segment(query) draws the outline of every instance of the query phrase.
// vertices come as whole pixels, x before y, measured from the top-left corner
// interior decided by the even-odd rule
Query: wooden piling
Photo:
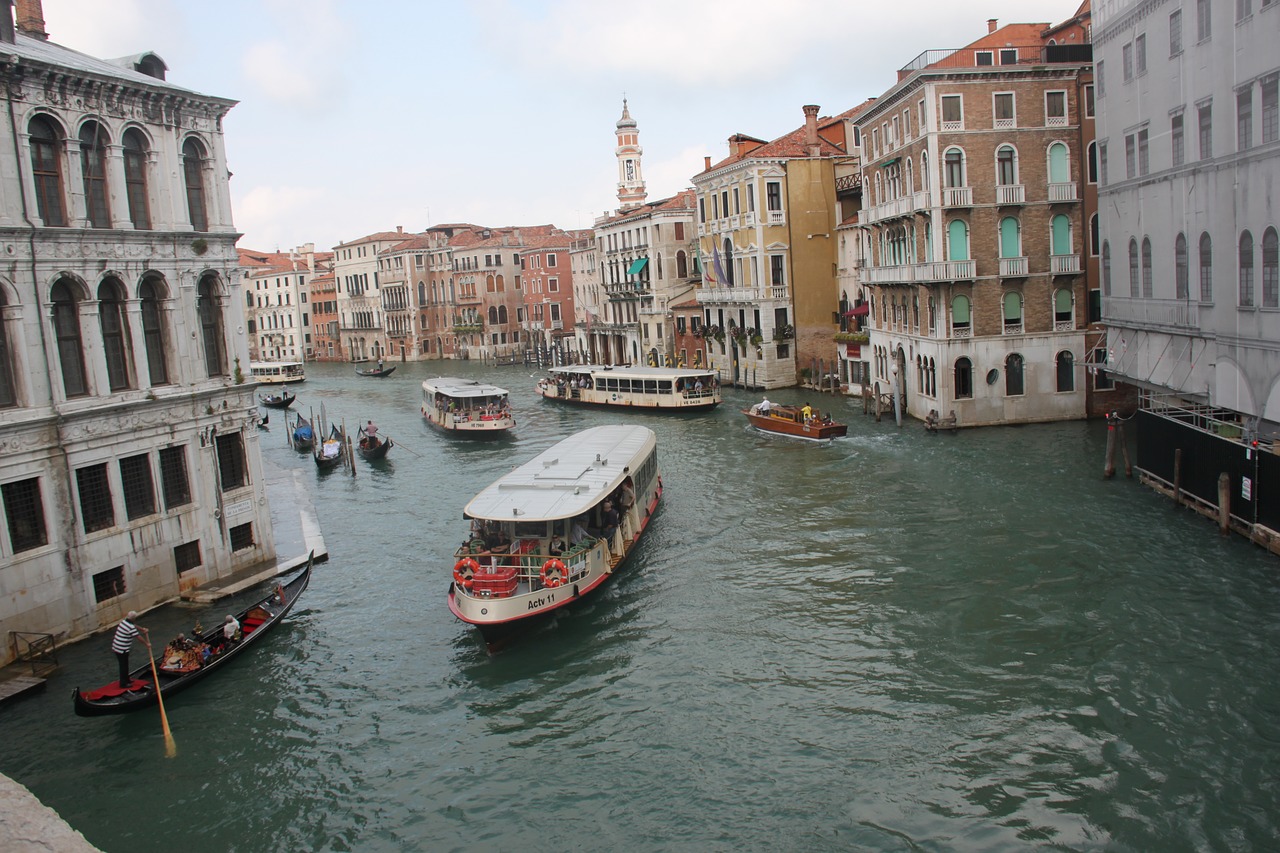
[[[1107,414],[1107,438],[1104,468],[1104,478],[1109,479],[1113,477],[1115,472],[1115,467],[1114,463],[1116,435],[1114,419],[1114,414]]]
[[[1218,497],[1219,527],[1221,535],[1228,535],[1230,528],[1230,476],[1224,472],[1219,475],[1218,484]]]
[[[1173,488],[1172,493],[1175,506],[1182,506],[1181,490],[1182,462],[1182,448],[1176,448],[1174,456],[1173,479]]]

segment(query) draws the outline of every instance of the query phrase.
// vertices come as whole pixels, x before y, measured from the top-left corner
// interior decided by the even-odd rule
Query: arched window
[[[497,321],[499,325],[506,325],[509,319],[507,307],[504,305],[498,307],[498,319]]]
[[[998,185],[1007,186],[1017,184],[1017,156],[1016,151],[1011,145],[1002,145],[996,152],[996,173]]]
[[[683,250],[679,250],[676,255],[677,275],[678,278],[684,278],[688,277],[688,266],[686,254]]]
[[[954,399],[973,399],[973,374],[972,363],[968,357],[962,357],[956,360],[954,367]]]
[[[1098,182],[1098,152],[1096,142],[1090,142],[1087,148],[1087,174],[1088,182],[1095,184]]]
[[[1175,282],[1176,298],[1186,300],[1189,296],[1189,283],[1188,250],[1186,239],[1182,233],[1178,233],[1175,240]]]
[[[1002,298],[1003,327],[1006,334],[1013,333],[1021,333],[1023,326],[1023,304],[1022,295],[1015,291],[1006,291]]]
[[[1024,359],[1019,353],[1011,353],[1005,359],[1005,391],[1007,396],[1020,396],[1024,394]]]
[[[82,170],[87,219],[91,228],[111,228],[111,220],[108,202],[106,167],[106,133],[97,121],[88,121],[82,126],[79,136]]]
[[[1213,301],[1212,280],[1212,248],[1211,239],[1207,232],[1203,232],[1199,241],[1200,296],[1200,302],[1210,303]]]
[[[1131,238],[1129,242],[1130,296],[1135,298],[1139,296],[1140,290],[1140,273],[1138,244],[1135,238]]]
[[[1066,288],[1060,288],[1054,292],[1054,316],[1055,326],[1064,325],[1070,328],[1074,318],[1074,301],[1072,291]]]
[[[1246,230],[1241,233],[1239,241],[1239,305],[1243,307],[1251,307],[1254,303],[1254,243],[1250,232]]]
[[[915,192],[914,174],[913,167],[913,161],[908,157],[905,162],[905,193],[910,194]]]
[[[208,218],[206,204],[206,190],[203,171],[205,156],[203,148],[197,140],[190,138],[184,144],[182,149],[184,178],[189,216],[193,230],[200,232],[208,231]]]
[[[125,186],[130,219],[135,229],[148,231],[151,227],[149,211],[147,172],[148,150],[146,140],[138,130],[132,128],[123,135],[123,160],[125,176]]]
[[[0,408],[9,408],[17,405],[17,390],[15,384],[14,351],[10,344],[5,319],[5,309],[7,305],[7,298],[4,289],[0,287]]]
[[[1109,241],[1104,241],[1102,245],[1102,261],[1101,263],[1102,269],[1103,296],[1110,296],[1112,292],[1111,279],[1111,255]]]
[[[957,219],[950,222],[948,226],[948,260],[969,260],[969,233],[967,224],[962,220]]]
[[[1142,284],[1143,296],[1147,298],[1153,298],[1152,244],[1148,237],[1144,237],[1142,245]]]
[[[1056,361],[1056,388],[1058,392],[1074,392],[1074,357],[1070,351],[1062,351],[1057,354]]]
[[[1021,247],[1019,221],[1014,217],[1004,217],[1000,223],[1000,258],[1016,258],[1022,256]]]
[[[496,288],[499,293],[505,292],[505,277],[501,274],[496,275]]]
[[[1096,257],[1099,253],[1099,218],[1096,213],[1091,215],[1090,220],[1090,242],[1089,251],[1090,255]]]
[[[165,350],[165,336],[161,306],[162,286],[156,279],[145,279],[138,290],[141,303],[141,319],[148,366],[150,385],[155,386],[169,384],[169,380]]]
[[[491,274],[486,276],[486,286],[487,292],[492,293],[496,292],[496,284],[495,277]]]
[[[197,311],[201,328],[207,374],[210,378],[225,375],[226,370],[224,352],[223,320],[217,282],[212,276],[207,276],[200,281],[198,288]]]
[[[498,324],[498,314],[496,306],[490,306],[488,309],[488,321],[491,326]]]
[[[926,151],[922,151],[920,156],[921,162],[921,187],[922,191],[928,191],[931,187],[928,154]]]
[[[1072,255],[1073,251],[1070,217],[1059,213],[1051,219],[1051,255]]]
[[[964,154],[959,148],[949,148],[944,155],[945,186],[949,188],[957,188],[966,186],[965,182]]]
[[[723,242],[724,264],[724,270],[723,274],[729,286],[735,285],[735,276],[733,252],[733,243],[731,239],[726,237]]]
[[[1053,142],[1048,149],[1048,156],[1049,178],[1050,183],[1065,183],[1071,180],[1069,159],[1067,146],[1060,142]]]
[[[107,367],[108,386],[112,392],[129,388],[131,370],[130,357],[131,345],[127,317],[125,310],[123,286],[117,279],[107,279],[99,287],[98,295],[100,324]]]
[[[67,398],[85,396],[88,392],[79,319],[79,304],[82,294],[77,284],[61,278],[52,288],[50,295],[53,311],[53,322],[64,389]]]
[[[62,165],[62,134],[53,121],[46,116],[36,116],[28,125],[30,150],[38,214],[45,226],[67,226],[65,209]]]
[[[971,326],[971,305],[968,297],[962,294],[954,297],[952,303],[952,334],[956,337],[967,337]]]
[[[1276,227],[1269,227],[1264,233],[1262,244],[1262,264],[1263,306],[1270,308],[1280,307],[1280,245]]]

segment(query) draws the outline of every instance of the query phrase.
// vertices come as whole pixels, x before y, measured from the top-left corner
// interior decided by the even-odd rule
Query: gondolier
[[[139,634],[148,635],[147,629],[137,625],[134,621],[138,617],[136,611],[129,611],[125,618],[118,625],[113,638],[112,649],[117,658],[119,666],[119,684],[122,689],[128,689],[130,684],[128,659],[132,644]]]

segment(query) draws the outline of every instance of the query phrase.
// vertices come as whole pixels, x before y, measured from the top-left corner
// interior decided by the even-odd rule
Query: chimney
[[[403,226],[401,225],[397,225],[396,228],[398,234],[403,234]]]
[[[17,31],[30,37],[45,40],[49,39],[45,28],[41,0],[16,0],[16,25]]]
[[[817,120],[819,109],[819,105],[804,105],[803,110],[805,117],[805,144],[810,148],[810,156],[818,156],[819,150],[819,141],[817,127]]]
[[[990,34],[995,33],[998,28],[998,19],[993,18],[987,20],[988,26],[988,33]]]
[[[704,155],[704,171],[709,171],[711,168],[711,155]]]
[[[0,42],[5,43],[12,44],[16,41],[12,8],[13,0],[0,0]]]

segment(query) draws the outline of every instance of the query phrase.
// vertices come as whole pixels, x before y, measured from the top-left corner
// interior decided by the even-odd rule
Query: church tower
[[[642,149],[639,144],[637,124],[630,114],[625,97],[622,116],[616,125],[617,147],[615,151],[618,162],[619,173],[618,186],[619,212],[627,211],[643,204],[647,195],[641,169],[641,161]]]

